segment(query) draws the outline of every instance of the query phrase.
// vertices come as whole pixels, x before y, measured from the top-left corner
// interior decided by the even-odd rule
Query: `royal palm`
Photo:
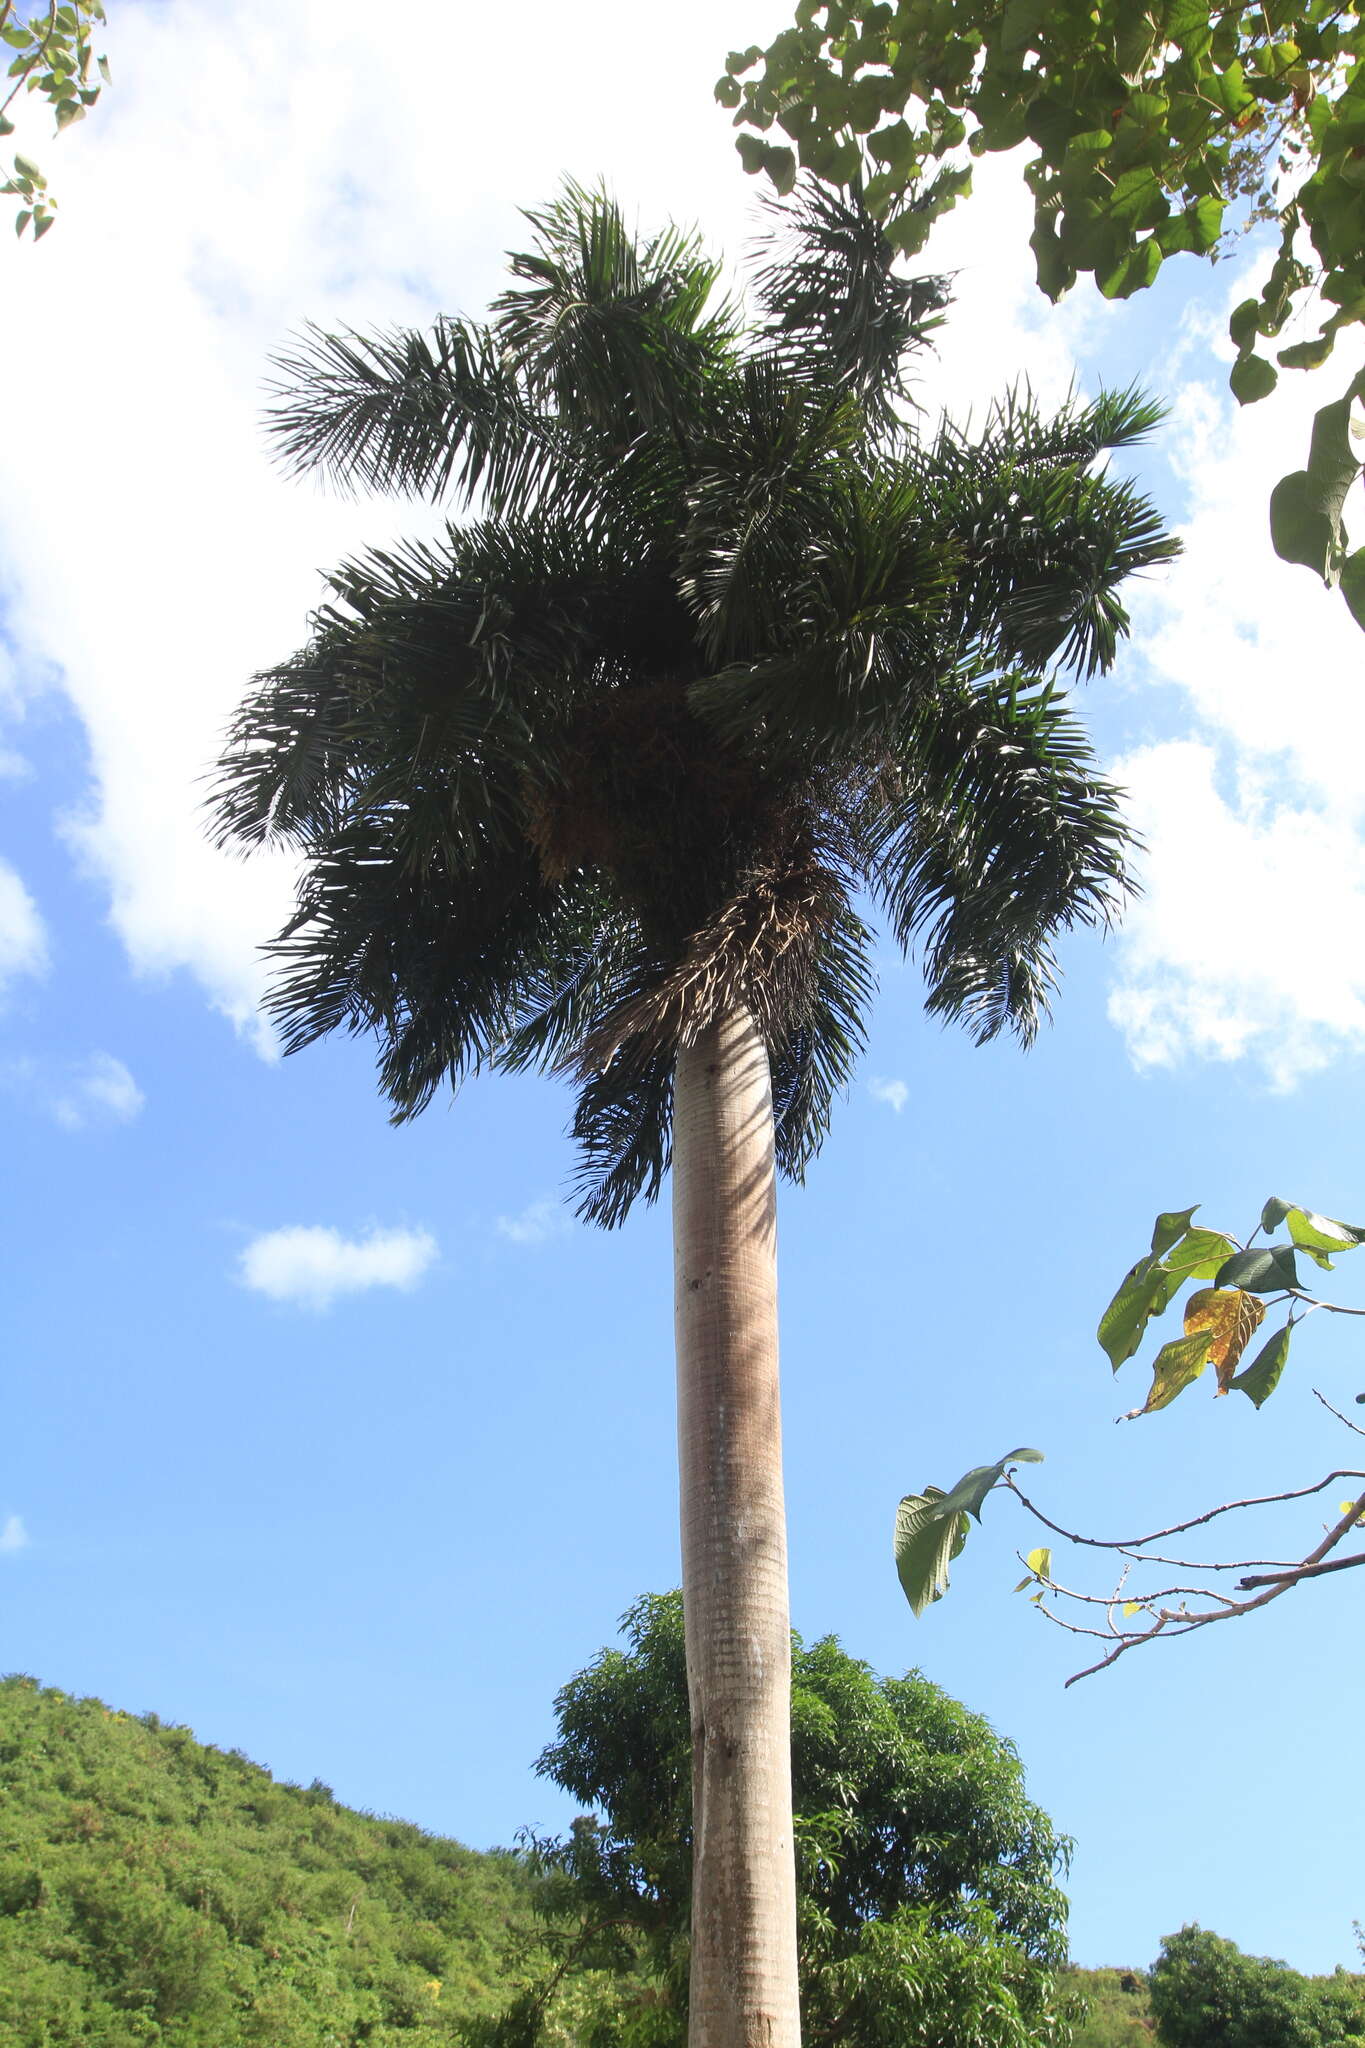
[[[871,910],[923,961],[930,1008],[986,1039],[1006,1028],[1028,1040],[1048,1004],[1058,932],[1108,920],[1126,889],[1123,816],[1053,678],[1108,666],[1126,621],[1117,593],[1127,575],[1173,552],[1148,504],[1102,472],[1102,453],[1145,433],[1155,412],[1131,392],[1045,417],[1027,397],[1000,403],[978,433],[916,431],[900,375],[945,300],[939,282],[896,278],[878,228],[815,189],[772,221],[748,319],[718,295],[717,268],[680,232],[636,239],[609,200],[572,187],[541,213],[486,324],[444,318],[430,335],[312,335],[288,362],[273,424],[286,457],[345,486],[437,496],[478,511],[443,537],[345,566],[303,652],[260,678],[234,725],[216,804],[225,840],[290,842],[302,856],[298,912],[278,941],[272,1007],[291,1051],[338,1027],[376,1034],[381,1084],[400,1120],[475,1070],[550,1067],[573,1080],[582,1214],[610,1226],[673,1175],[684,1586],[695,1749],[691,2040],[701,2048],[791,2048],[798,2036],[788,1728],[788,1623],[777,1373],[774,1168],[800,1180],[854,1067],[872,994]]]

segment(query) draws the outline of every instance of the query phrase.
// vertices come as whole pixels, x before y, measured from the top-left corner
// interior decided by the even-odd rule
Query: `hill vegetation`
[[[609,1816],[606,1826],[584,1817],[566,1843],[480,1854],[408,1823],[343,1808],[324,1784],[284,1784],[240,1753],[198,1744],[189,1731],[13,1677],[0,1684],[0,2048],[489,2048],[674,2048],[681,2036],[668,1884],[641,1884],[645,1861],[658,1881],[668,1826],[650,1844],[625,1827],[624,1786],[573,1786]],[[1330,2048],[1365,2034],[1361,1978],[1308,1979],[1195,1928],[1167,1938],[1155,1970],[1064,1970],[1020,2035],[1063,2043],[1075,1993],[1087,2004],[1071,2048]],[[542,1761],[561,1782],[615,1754],[593,1713],[638,1680],[639,1755],[654,1769],[668,1761],[657,1741],[670,1697],[671,1604],[641,1602],[633,1658],[609,1652],[560,1695],[561,1744]],[[994,1792],[973,1788],[973,1807],[992,1812],[1018,1796],[1009,1750],[983,1750],[984,1725],[938,1695],[913,1704],[917,1743],[966,1744]],[[846,1694],[868,1715],[882,1694],[894,1706],[903,1694],[824,1643],[801,1653],[804,1691],[832,1717]],[[913,1907],[924,1922],[912,1977],[952,1988],[962,1942],[930,1912],[928,1894]],[[885,2033],[853,2025],[849,2035],[916,2048],[945,2034],[933,1997]],[[821,1736],[823,1722],[811,1702],[798,1716],[798,1753]],[[828,1870],[860,1870],[868,1852],[846,1839]],[[807,1911],[834,1909],[806,1872]],[[1031,1885],[1047,1907],[1045,1868]],[[1025,1804],[1023,1821],[1046,1827]]]
[[[395,2048],[457,2040],[461,2021],[506,2004],[510,1955],[526,1950],[531,1919],[526,1868],[514,1854],[481,1855],[403,1821],[363,1815],[340,1806],[325,1785],[285,1785],[241,1754],[198,1744],[189,1731],[12,1677],[0,1681],[0,2038],[6,2048],[252,2048]]]

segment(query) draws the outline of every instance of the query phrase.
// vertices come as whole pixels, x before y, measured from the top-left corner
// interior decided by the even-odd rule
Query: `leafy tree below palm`
[[[344,566],[301,654],[260,678],[230,734],[216,807],[225,841],[292,843],[303,858],[298,913],[277,942],[273,1009],[292,1051],[339,1027],[377,1035],[381,1084],[401,1120],[474,1071],[551,1068],[574,1078],[582,1214],[613,1226],[674,1167],[684,1585],[699,1808],[693,1893],[692,2035],[710,2048],[796,2040],[795,1908],[786,1745],[788,1624],[777,1383],[773,1167],[801,1179],[857,1058],[874,985],[865,899],[924,963],[930,1010],[989,1037],[1034,1034],[1054,986],[1057,934],[1108,920],[1124,896],[1129,834],[1054,676],[1107,668],[1127,622],[1118,593],[1127,576],[1175,552],[1149,503],[1102,471],[1101,456],[1144,435],[1158,414],[1132,391],[1046,417],[1026,394],[999,402],[980,431],[917,432],[900,380],[946,300],[941,280],[898,278],[879,227],[816,187],[772,215],[747,321],[690,235],[633,236],[610,200],[571,186],[541,212],[487,323],[443,318],[430,335],[312,335],[284,367],[273,427],[288,459],[341,485],[451,498],[480,514],[435,545],[412,545]]]
[[[1056,1882],[1071,1847],[1025,1793],[1023,1770],[1011,1745],[918,1672],[881,1680],[830,1637],[807,1647],[794,1635],[791,1721],[803,2036],[808,2048],[877,2048],[889,2039],[928,2048],[1034,2048],[1069,2039],[1073,2005],[1061,1982],[1067,1903]],[[678,2048],[685,1991],[690,1860],[690,1733],[681,1599],[671,1594],[641,1598],[622,1619],[626,1647],[606,1649],[562,1689],[556,1701],[557,1735],[536,1768],[589,1808],[565,1837],[533,1844],[542,1911],[560,1914],[555,1937],[604,1968],[603,2023],[580,2036],[626,2048]],[[535,2008],[543,2024],[554,2008],[544,1995]]]

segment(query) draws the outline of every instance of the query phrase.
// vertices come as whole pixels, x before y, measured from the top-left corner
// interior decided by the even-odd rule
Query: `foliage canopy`
[[[1333,1978],[1308,1978],[1277,1961],[1246,1956],[1231,1942],[1196,1926],[1189,1926],[1166,1938],[1150,1977],[1151,2008],[1163,2048],[1342,2048],[1342,2044],[1365,2037],[1365,2003],[1360,1980],[1340,1971]]]
[[[1365,317],[1365,24],[1358,7],[1331,0],[1241,0],[1211,8],[1201,0],[991,0],[799,0],[794,21],[765,52],[758,45],[731,53],[716,96],[736,113],[744,164],[789,189],[799,165],[837,183],[858,187],[898,249],[919,251],[936,219],[971,188],[970,156],[1032,145],[1026,176],[1034,201],[1033,249],[1040,288],[1055,301],[1084,274],[1109,298],[1124,298],[1152,283],[1169,257],[1220,253],[1229,207],[1245,200],[1251,217],[1279,227],[1279,253],[1260,297],[1245,300],[1232,315],[1232,392],[1244,406],[1269,394],[1281,369],[1316,369]],[[1365,384],[1354,372],[1341,397],[1320,410],[1306,467],[1281,480],[1271,500],[1272,541],[1281,557],[1308,565],[1341,589],[1358,622],[1365,625],[1365,548],[1352,551],[1342,516],[1347,491],[1360,472],[1349,429]],[[789,140],[766,139],[776,125]]]
[[[856,1061],[874,981],[858,891],[870,890],[900,943],[923,957],[932,1012],[963,1019],[978,1038],[1035,1031],[1054,983],[1057,934],[1110,918],[1127,888],[1128,831],[1058,681],[1108,667],[1128,623],[1119,592],[1129,576],[1176,551],[1149,502],[1102,469],[1104,455],[1146,434],[1158,411],[1132,390],[1046,416],[1025,393],[1000,401],[979,433],[918,432],[904,400],[906,362],[943,304],[942,281],[899,277],[889,241],[860,204],[813,187],[771,215],[748,327],[717,291],[718,267],[688,233],[633,236],[613,201],[573,186],[528,218],[533,236],[486,322],[443,318],[432,334],[313,335],[285,362],[274,431],[287,459],[343,485],[479,502],[477,521],[341,568],[306,649],[260,679],[234,724],[216,806],[224,841],[292,843],[304,862],[298,913],[278,942],[273,1008],[291,1051],[338,1027],[378,1036],[381,1083],[401,1119],[474,1070],[548,1067],[576,1078],[583,1214],[609,1225],[659,1189],[667,1164],[677,1054],[736,1005],[754,1014],[772,1063],[778,1165],[800,1178]]]
[[[1055,1973],[1065,1959],[1065,1900],[1056,1882],[1070,1848],[1024,1791],[1023,1772],[1012,1746],[920,1674],[880,1679],[828,1637],[808,1647],[793,1636],[792,1737],[804,2039],[815,2048],[909,2040],[933,2048],[1005,2048],[1070,2039],[1067,2000],[1058,1994]],[[633,1934],[639,1963],[653,1969],[681,2040],[691,1856],[691,1749],[681,1597],[674,1594],[640,1599],[623,1620],[628,1649],[608,1649],[564,1687],[555,1703],[559,1733],[537,1768],[603,1818],[581,1820],[565,1842],[540,1845],[543,1859],[572,1880],[588,1918]],[[656,2030],[662,2026],[658,2002],[647,2007]]]

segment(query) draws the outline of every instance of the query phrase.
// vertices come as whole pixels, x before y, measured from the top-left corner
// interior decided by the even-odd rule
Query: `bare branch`
[[[1008,1473],[1000,1483],[1014,1493],[1034,1518],[1053,1532],[1078,1545],[1113,1550],[1122,1553],[1140,1550],[1143,1546],[1202,1525],[1230,1512],[1310,1497],[1340,1479],[1365,1481],[1365,1471],[1343,1469],[1331,1472],[1314,1485],[1274,1494],[1226,1502],[1200,1515],[1139,1537],[1126,1539],[1099,1539],[1068,1530],[1044,1514],[1023,1492]]]

